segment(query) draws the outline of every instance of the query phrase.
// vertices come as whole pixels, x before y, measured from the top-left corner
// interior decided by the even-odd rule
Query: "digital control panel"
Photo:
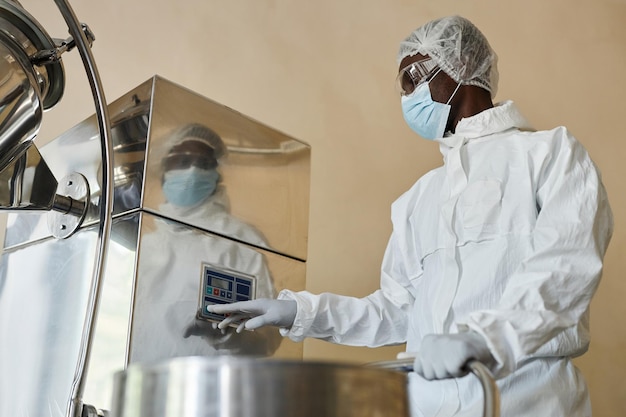
[[[256,282],[256,278],[246,274],[219,267],[205,263],[202,263],[202,275],[199,298],[198,313],[198,318],[215,322],[221,322],[226,316],[208,312],[206,308],[208,305],[233,303],[234,302],[251,300],[255,298]]]

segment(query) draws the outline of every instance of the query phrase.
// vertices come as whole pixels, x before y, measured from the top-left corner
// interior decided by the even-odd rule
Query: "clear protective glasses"
[[[412,93],[417,86],[427,81],[436,74],[438,67],[436,63],[429,57],[410,64],[400,70],[395,83],[397,91],[402,95],[408,95]]]
[[[163,170],[165,171],[185,169],[194,166],[202,169],[209,170],[214,168],[218,165],[215,157],[213,148],[198,140],[191,139],[185,140],[172,148],[165,157],[162,162]]]

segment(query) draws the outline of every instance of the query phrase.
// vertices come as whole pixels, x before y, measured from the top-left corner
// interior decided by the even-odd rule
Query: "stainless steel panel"
[[[47,239],[37,244],[3,252],[0,266],[0,401],[0,415],[20,417],[64,417],[76,364],[93,263],[97,233],[92,227],[81,230],[69,239]],[[110,403],[113,373],[124,367],[125,362],[132,283],[134,272],[138,219],[137,215],[114,221],[103,296],[85,396],[85,400],[106,405]]]
[[[154,88],[145,182],[144,208],[219,234],[225,234],[219,223],[214,223],[210,217],[190,217],[168,204],[162,191],[163,161],[167,154],[181,139],[178,133],[186,126],[199,123],[215,132],[225,146],[226,152],[218,160],[217,169],[221,176],[221,185],[227,192],[231,215],[256,228],[264,237],[264,247],[299,259],[306,259],[308,227],[310,151],[309,146],[247,117],[238,112],[185,89],[157,76],[154,80]],[[247,242],[255,245],[259,242]]]
[[[211,323],[196,319],[202,268],[203,262],[256,277],[258,297],[274,298],[278,289],[289,287],[303,289],[305,282],[305,268],[302,262],[268,252],[240,242],[196,229],[174,221],[144,214],[140,228],[141,232],[130,344],[130,362],[151,362],[179,356],[211,356],[223,354],[237,355],[276,356],[286,358],[302,358],[302,345],[283,339],[274,327],[236,333],[234,328],[227,329],[225,333],[212,327]],[[233,218],[218,205],[211,205],[202,211],[208,215],[219,217],[229,236],[235,237],[240,234],[257,234],[254,228]]]

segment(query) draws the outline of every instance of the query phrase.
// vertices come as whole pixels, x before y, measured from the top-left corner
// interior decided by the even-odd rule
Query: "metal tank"
[[[177,357],[197,356],[262,357],[301,360],[303,346],[282,338],[274,328],[236,334],[232,329],[223,333],[199,315],[206,294],[225,300],[240,297],[274,297],[282,288],[305,289],[309,195],[310,146],[156,75],[109,105],[113,151],[113,215],[107,259],[99,299],[99,309],[86,375],[84,402],[106,411],[111,407],[113,375],[130,364],[150,364]],[[72,187],[72,173],[80,173],[86,180],[90,191],[84,220],[76,232],[60,240],[53,232],[66,226],[46,214],[27,211],[9,214],[0,271],[0,415],[18,417],[64,417],[72,389],[88,302],[98,231],[98,215],[101,203],[101,170],[100,139],[95,115],[72,128],[39,150],[55,176],[63,179],[58,188]],[[206,284],[207,274],[226,278]],[[239,282],[253,283],[253,292]]]

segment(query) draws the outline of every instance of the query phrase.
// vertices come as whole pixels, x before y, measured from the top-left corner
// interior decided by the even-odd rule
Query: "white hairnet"
[[[204,125],[197,123],[190,123],[192,124],[185,125],[174,132],[171,139],[172,145],[176,145],[187,140],[195,140],[206,144],[213,149],[215,159],[218,159],[226,153],[226,147],[222,139],[215,131]]]
[[[468,20],[459,16],[451,16],[434,20],[425,24],[417,29],[401,42],[398,54],[398,64],[405,58],[419,53],[430,56],[444,72],[456,81],[464,85],[474,85],[489,90],[492,98],[496,95],[498,81],[497,56],[480,30]]]

